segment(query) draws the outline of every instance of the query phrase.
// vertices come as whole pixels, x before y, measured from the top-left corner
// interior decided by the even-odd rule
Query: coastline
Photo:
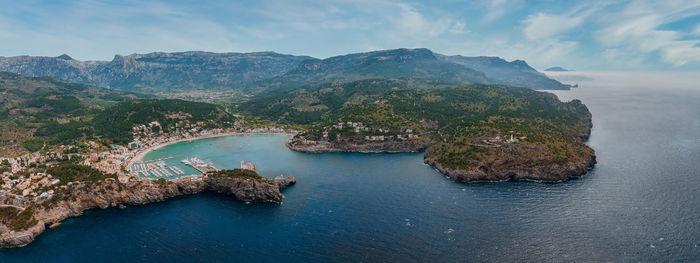
[[[487,164],[496,162],[498,160],[489,160],[481,165],[472,167],[471,169],[463,169],[446,167],[436,160],[428,156],[424,156],[424,163],[430,166],[447,177],[456,182],[471,183],[488,182],[524,181],[545,182],[552,183],[563,182],[570,179],[584,176],[597,163],[595,153],[586,156],[583,160],[567,162],[566,164],[558,165],[533,165],[516,169],[495,169]]]
[[[500,161],[494,159],[486,160],[482,160],[479,165],[472,167],[472,169],[462,169],[446,167],[435,159],[430,156],[429,150],[430,146],[423,148],[413,148],[399,147],[395,148],[359,147],[334,147],[329,144],[297,145],[286,143],[287,148],[294,151],[308,153],[343,152],[376,153],[424,152],[424,163],[432,167],[445,176],[456,182],[499,182],[524,180],[540,182],[561,182],[572,178],[584,176],[596,163],[596,157],[593,151],[581,160],[571,161],[561,165],[548,165],[539,163],[534,159],[525,160],[524,162],[518,162],[514,159],[509,162],[520,163],[514,167],[493,167],[492,165]]]
[[[173,197],[198,194],[204,192],[211,192],[230,196],[235,199],[245,202],[282,204],[284,196],[280,191],[296,183],[296,179],[292,176],[284,177],[279,176],[273,179],[264,181],[246,178],[224,177],[211,177],[204,175],[195,180],[191,178],[180,178],[163,183],[159,183],[143,178],[132,177],[123,182],[119,180],[103,180],[92,182],[79,182],[72,185],[70,190],[63,193],[60,198],[37,204],[33,206],[32,218],[36,220],[35,225],[22,229],[12,229],[0,223],[0,248],[9,248],[26,246],[47,229],[58,226],[65,219],[82,215],[84,211],[95,209],[104,209],[110,207],[121,207],[147,204],[164,201]]]
[[[542,182],[560,182],[585,175],[597,163],[595,150],[586,145],[582,150],[583,157],[576,159],[571,159],[562,164],[549,164],[538,158],[518,158],[512,157],[480,160],[480,162],[472,167],[465,169],[447,167],[438,161],[431,153],[432,143],[428,141],[424,142],[377,143],[359,144],[339,144],[326,141],[318,141],[299,143],[288,141],[284,145],[292,151],[309,153],[342,152],[376,153],[419,152],[424,152],[424,163],[432,167],[445,176],[456,182],[498,182],[524,180]],[[579,124],[584,129],[579,133],[573,138],[584,144],[590,137],[593,125],[592,116],[589,111],[584,123]]]
[[[280,135],[293,136],[293,133],[285,133],[273,132],[263,133],[241,132],[226,132],[224,133],[212,134],[179,139],[146,148],[139,151],[129,161],[127,165],[127,170],[131,170],[130,169],[134,163],[143,161],[143,159],[147,154],[151,152],[173,144],[184,142],[190,142],[198,140],[229,136],[237,136],[260,135]]]

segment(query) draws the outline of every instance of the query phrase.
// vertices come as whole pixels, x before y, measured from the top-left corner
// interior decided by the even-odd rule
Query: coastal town
[[[93,168],[107,174],[113,174],[120,180],[126,180],[130,177],[137,177],[151,179],[158,179],[162,178],[167,180],[188,177],[195,178],[208,172],[221,170],[213,164],[194,157],[178,161],[192,168],[198,173],[187,174],[180,168],[176,166],[168,166],[165,161],[170,158],[165,158],[146,161],[142,160],[149,152],[174,143],[224,136],[264,134],[283,134],[292,135],[297,134],[296,130],[273,127],[264,127],[244,128],[240,126],[229,128],[203,129],[193,127],[170,133],[153,132],[154,128],[161,125],[157,122],[153,122],[146,125],[141,125],[133,128],[135,139],[126,145],[111,145],[105,146],[93,141],[86,142],[83,146],[82,151],[77,151],[77,146],[59,146],[56,151],[44,153],[30,153],[14,158],[0,158],[0,207],[7,206],[23,208],[32,203],[37,203],[51,198],[57,190],[70,187],[71,183],[61,184],[60,180],[45,172],[46,168],[52,164],[70,161]],[[240,168],[255,171],[255,165],[241,160]],[[59,189],[55,187],[60,185]]]

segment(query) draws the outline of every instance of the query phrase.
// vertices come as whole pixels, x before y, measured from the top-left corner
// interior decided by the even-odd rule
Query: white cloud
[[[682,66],[688,63],[695,62],[700,62],[700,48],[698,45],[700,41],[673,41],[661,49],[663,59],[671,63],[676,66]]]
[[[700,13],[697,9],[698,5],[675,3],[671,5],[635,2],[629,5],[609,21],[603,21],[607,25],[596,33],[598,41],[605,46],[617,49],[623,48],[641,53],[637,56],[647,56],[657,51],[663,61],[675,66],[682,66],[688,63],[695,63],[700,62],[700,50],[697,46],[700,41],[696,40],[681,40],[684,34],[678,31],[657,29],[662,25],[680,20]]]
[[[619,0],[615,2],[585,2],[581,4],[529,2],[522,0],[484,0],[468,3],[452,0],[430,4],[405,0],[317,0],[301,1],[267,0],[248,2],[209,3],[195,6],[167,1],[140,2],[134,1],[112,2],[86,0],[52,8],[38,2],[18,2],[9,10],[0,8],[0,55],[58,55],[65,52],[78,59],[111,59],[113,55],[159,51],[205,50],[216,52],[273,50],[278,52],[325,57],[354,52],[405,47],[427,47],[437,52],[451,54],[500,56],[509,60],[522,59],[537,67],[562,66],[576,68],[662,68],[672,65],[693,68],[700,66],[699,49],[700,24],[679,31],[665,25],[700,15],[700,0]]]
[[[486,4],[488,11],[484,17],[485,22],[491,22],[501,17],[505,14],[506,10],[505,5],[508,2],[505,0],[493,0],[489,1],[486,1]]]
[[[530,40],[545,39],[580,26],[584,22],[585,18],[592,14],[593,8],[582,12],[575,10],[572,12],[564,14],[553,14],[539,13],[528,16],[523,22],[525,26],[523,30],[524,35]]]
[[[613,3],[597,3],[580,5],[570,11],[561,13],[542,12],[529,15],[523,22],[523,34],[529,42],[550,46],[558,51],[551,52],[541,51],[544,57],[549,57],[556,61],[555,56],[545,53],[572,55],[576,53],[571,42],[576,42],[581,39],[591,39],[597,41],[602,47],[600,53],[605,62],[596,62],[589,57],[582,56],[568,58],[605,67],[643,68],[643,63],[658,61],[675,66],[700,63],[700,41],[687,35],[700,34],[700,24],[689,32],[671,29],[658,29],[664,25],[700,15],[700,1],[694,0],[646,1],[639,0]],[[584,34],[591,34],[587,36],[564,34],[578,28]],[[532,52],[536,52],[539,48],[535,46]],[[545,58],[537,58],[544,62]],[[589,49],[592,45],[586,44]]]
[[[526,6],[525,0],[482,0],[480,4],[486,12],[483,17],[483,21],[486,25],[495,21],[503,18],[510,19],[507,15],[519,10]]]
[[[389,17],[389,21],[393,24],[393,28],[390,28],[388,34],[403,40],[410,39],[429,39],[437,37],[450,29],[453,22],[447,18],[431,19],[427,18],[415,8],[406,4],[398,4],[397,6],[400,11],[398,16]]]
[[[238,35],[219,24],[206,19],[186,14],[157,3],[148,4],[137,7],[126,5],[84,1],[57,10],[39,9],[31,11],[33,19],[40,22],[33,24],[14,17],[0,17],[0,39],[7,44],[1,50],[7,50],[4,54],[17,55],[34,55],[55,56],[65,52],[77,59],[86,60],[110,60],[116,54],[128,55],[134,53],[144,53],[158,51],[204,50],[222,52],[240,49],[232,40]],[[148,22],[137,22],[141,19],[148,19]],[[19,10],[26,7],[18,6]]]
[[[460,21],[457,21],[453,23],[449,30],[450,33],[459,34],[469,33],[470,31],[470,30],[466,28],[466,24],[465,23]]]

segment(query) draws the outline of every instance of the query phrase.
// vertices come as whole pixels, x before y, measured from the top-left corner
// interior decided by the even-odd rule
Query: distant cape
[[[574,70],[569,70],[562,67],[558,67],[558,66],[556,67],[551,67],[544,70],[546,71],[563,72],[572,71]]]

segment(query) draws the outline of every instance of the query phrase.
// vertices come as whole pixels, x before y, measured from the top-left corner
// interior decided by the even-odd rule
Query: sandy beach
[[[223,133],[206,135],[194,137],[180,139],[157,145],[146,148],[136,153],[136,154],[128,163],[127,169],[130,170],[132,165],[137,162],[141,162],[146,155],[152,151],[157,150],[163,147],[174,144],[182,142],[191,142],[197,140],[219,137],[230,136],[236,136],[259,135],[273,135],[271,134],[292,136],[295,134],[289,133],[276,133],[274,132],[266,133],[230,132],[227,133]]]

